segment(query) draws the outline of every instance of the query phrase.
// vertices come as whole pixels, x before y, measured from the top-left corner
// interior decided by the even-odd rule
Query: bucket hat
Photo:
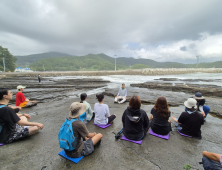
[[[197,101],[193,98],[189,98],[188,100],[184,102],[185,107],[188,108],[192,108],[192,107],[196,108],[196,105]]]
[[[72,118],[77,118],[78,117],[86,111],[86,104],[77,102],[75,102],[71,104],[70,107],[69,117]]]

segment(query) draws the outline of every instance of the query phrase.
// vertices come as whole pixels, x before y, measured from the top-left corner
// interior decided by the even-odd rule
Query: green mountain
[[[17,60],[16,64],[20,67],[26,67],[26,66],[38,61],[42,59],[49,58],[55,58],[65,56],[72,56],[70,55],[65,53],[53,52],[45,52],[47,53],[34,54],[23,56],[14,56],[18,59]]]
[[[49,53],[35,54],[27,56],[17,56],[17,62],[18,66],[24,66],[28,64],[32,70],[43,71],[45,68],[45,71],[68,71],[87,70],[91,71],[102,70],[114,70],[115,66],[115,59],[104,54],[90,54],[83,56],[72,56],[68,54],[55,52],[47,52]],[[158,68],[195,68],[197,64],[185,64],[174,62],[159,62],[149,59],[138,59],[121,57],[116,59],[117,65],[117,70],[129,69]],[[198,68],[214,68],[212,67],[221,68],[222,66],[222,61],[219,61],[211,63],[200,63]],[[44,64],[44,69],[43,67]]]
[[[61,57],[53,58],[46,58],[38,61],[30,65],[33,70],[43,71],[45,67],[46,72],[47,71],[68,71],[87,70],[91,71],[102,70],[114,70],[115,67],[113,58],[109,57],[109,59],[105,59],[99,55],[89,54],[85,56]],[[117,63],[117,69],[127,69],[127,66]],[[43,65],[44,63],[44,67],[43,69]]]

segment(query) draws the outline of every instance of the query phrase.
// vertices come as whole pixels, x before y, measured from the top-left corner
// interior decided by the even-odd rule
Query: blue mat
[[[58,154],[63,157],[77,164],[84,156],[77,158],[72,158],[67,156],[64,150],[63,150],[58,153]]]

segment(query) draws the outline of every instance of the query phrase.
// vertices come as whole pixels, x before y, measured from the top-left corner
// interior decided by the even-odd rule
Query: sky
[[[168,1],[159,0],[76,0],[0,0],[0,45],[8,49],[14,55],[26,55],[46,52],[51,51],[61,52],[79,56],[91,53],[96,54],[103,53],[112,56],[122,57],[145,58],[163,62],[164,61],[174,61],[186,63],[191,63],[196,61],[196,56],[200,56],[200,61],[213,61],[222,60],[222,12],[221,8],[222,4],[222,0],[166,0]]]

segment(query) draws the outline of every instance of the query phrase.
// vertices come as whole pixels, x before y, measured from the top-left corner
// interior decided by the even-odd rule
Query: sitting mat
[[[82,156],[78,158],[72,158],[67,156],[64,150],[63,150],[58,153],[58,154],[63,157],[77,164],[84,156]]]
[[[150,129],[149,134],[150,134],[157,137],[168,140],[169,138],[169,134],[165,135],[160,135],[153,132],[152,129]]]
[[[3,146],[5,144],[1,143],[0,142],[0,146]]]
[[[123,135],[121,138],[121,140],[124,140],[128,141],[138,144],[142,145],[140,144],[142,144],[142,140],[138,141],[136,141],[128,139]]]
[[[94,123],[94,125],[98,126],[99,127],[104,129],[110,126],[111,126],[111,124],[103,125],[99,125]]]
[[[183,136],[190,137],[192,138],[192,136],[189,136],[182,133],[178,130],[177,130],[179,134]]]

